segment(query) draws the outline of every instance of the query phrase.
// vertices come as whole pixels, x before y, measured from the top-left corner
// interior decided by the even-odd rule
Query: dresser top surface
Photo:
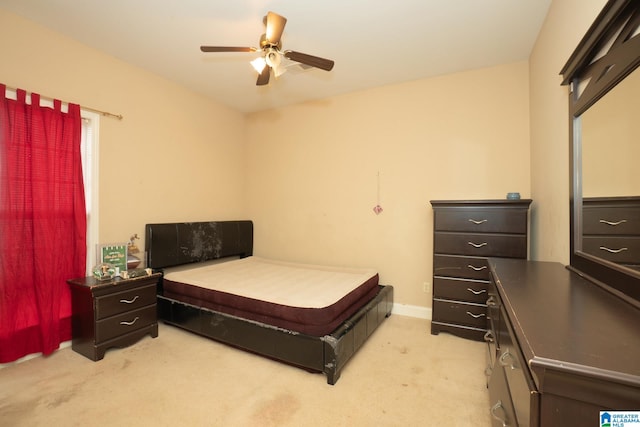
[[[430,203],[434,208],[445,207],[528,207],[532,201],[531,199],[486,199],[482,200],[431,200]]]
[[[525,357],[534,371],[537,366],[546,369],[569,370],[585,375],[610,378],[640,386],[640,310],[589,281],[568,270],[561,263],[491,258],[489,263],[495,278],[497,288]]]

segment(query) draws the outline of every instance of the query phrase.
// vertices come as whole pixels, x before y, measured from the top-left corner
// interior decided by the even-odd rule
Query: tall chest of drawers
[[[483,341],[487,326],[487,310],[488,286],[490,278],[487,257],[497,257],[526,259],[528,255],[528,212],[531,199],[519,199],[517,200],[467,200],[463,201],[439,200],[431,200],[434,217],[434,229],[433,288],[431,334],[446,332],[465,338]]]

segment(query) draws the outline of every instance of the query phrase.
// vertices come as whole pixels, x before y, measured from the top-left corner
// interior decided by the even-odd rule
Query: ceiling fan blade
[[[253,52],[258,49],[251,47],[232,47],[212,46],[201,46],[200,49],[203,52]]]
[[[259,86],[268,84],[270,77],[271,66],[266,65],[263,70],[259,75],[257,79],[256,85]]]
[[[282,36],[287,19],[273,12],[268,12],[266,19],[266,30],[265,35],[268,42],[273,45],[278,45]]]
[[[297,62],[328,71],[331,71],[334,65],[334,61],[298,52],[292,51],[285,51],[283,55],[287,58]]]

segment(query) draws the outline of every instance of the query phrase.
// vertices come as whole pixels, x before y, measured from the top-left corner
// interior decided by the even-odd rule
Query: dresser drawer
[[[640,237],[612,236],[583,236],[583,251],[597,256],[604,259],[623,264],[636,264],[640,263]]]
[[[130,311],[96,322],[96,342],[100,343],[119,336],[132,332],[156,322],[156,306],[154,300],[154,304],[137,310]]]
[[[497,360],[497,366],[493,369],[497,370],[502,369],[504,373],[515,412],[516,419],[519,426],[526,426],[535,425],[531,420],[536,418],[537,414],[531,412],[531,408],[537,408],[538,393],[530,373],[529,369],[515,340],[514,332],[508,322],[503,305],[500,310],[501,312],[501,317],[499,329],[504,332],[502,337],[501,346]]]
[[[477,233],[493,233],[497,232],[504,233],[527,234],[527,218],[528,214],[526,209],[483,208],[441,208],[434,210],[434,226],[435,231],[455,231]]]
[[[485,329],[487,324],[486,315],[486,306],[482,304],[467,303],[456,301],[452,301],[435,298],[433,300],[433,321],[457,324],[471,327]]]
[[[501,301],[496,290],[495,285],[492,280],[488,285],[488,297],[486,302],[487,308],[487,330],[491,332],[489,346],[493,352],[491,354],[492,359],[494,362],[497,355],[496,353],[500,348],[501,341],[500,336],[501,335],[500,326],[501,319],[500,310]]]
[[[441,254],[455,254],[488,257],[527,258],[527,235],[478,234],[468,233],[458,233],[436,232],[434,236],[434,252]]]
[[[583,207],[583,234],[587,235],[591,234],[606,235],[640,235],[640,206],[636,204],[631,206],[621,204],[615,207],[612,202],[601,205],[594,205],[586,202]]]
[[[95,304],[96,320],[103,319],[107,317],[127,311],[133,310],[156,303],[156,284],[151,284],[120,292],[118,292],[104,296],[96,297]]]
[[[516,420],[515,411],[512,403],[503,369],[497,369],[492,370],[488,386],[490,402],[490,414],[492,418],[492,426],[497,427],[512,426],[516,426]]]
[[[486,258],[434,254],[434,276],[456,277],[483,280],[489,280],[490,276]]]
[[[456,300],[466,302],[471,302],[481,304],[485,304],[487,300],[487,282],[463,279],[438,277],[434,277],[433,290],[433,294],[435,298]]]

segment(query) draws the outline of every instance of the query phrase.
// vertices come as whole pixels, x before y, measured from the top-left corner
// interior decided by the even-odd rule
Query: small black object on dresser
[[[126,347],[136,342],[149,333],[154,338],[158,336],[156,289],[161,274],[157,273],[153,275],[124,279],[118,277],[108,280],[101,281],[91,277],[87,277],[68,280],[72,296],[72,349],[94,361],[101,360],[104,356],[106,350],[111,347]]]
[[[526,259],[528,255],[528,211],[531,199],[509,199],[507,200],[434,200],[430,201],[434,214],[434,226],[433,291],[431,333],[448,332],[464,338],[482,341],[487,330],[487,294],[490,275],[486,257],[497,257]]]

